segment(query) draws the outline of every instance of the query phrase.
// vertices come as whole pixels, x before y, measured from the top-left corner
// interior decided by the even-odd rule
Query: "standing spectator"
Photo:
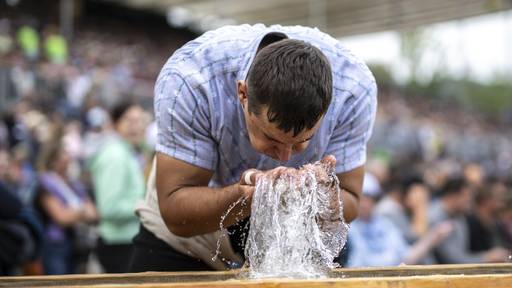
[[[7,19],[0,19],[0,56],[4,57],[5,56],[11,51],[13,42],[11,37],[10,34],[10,21]]]
[[[460,178],[450,178],[440,192],[440,199],[430,205],[429,211],[430,225],[434,225],[447,220],[451,220],[453,224],[454,228],[446,240],[441,243],[435,250],[435,255],[438,261],[442,264],[477,263],[492,262],[505,262],[508,256],[508,251],[502,248],[494,248],[481,252],[471,252],[469,244],[469,232],[465,216],[471,209],[473,193],[468,183],[464,180]]]
[[[111,113],[112,122],[116,133],[107,141],[100,148],[89,161],[89,166],[100,216],[100,236],[97,253],[100,261],[107,273],[121,273],[127,271],[132,251],[132,239],[139,230],[139,222],[134,212],[136,203],[142,199],[145,191],[145,187],[142,168],[137,160],[134,146],[142,140],[144,128],[142,124],[143,109],[139,106],[130,102],[124,102],[114,107]]]
[[[57,32],[57,28],[52,25],[45,32],[44,46],[45,54],[46,58],[51,62],[55,64],[65,64],[67,60],[68,56],[68,47],[66,39],[61,35]]]
[[[68,166],[70,161],[70,157],[63,147],[60,140],[56,142],[49,143],[44,148],[40,157],[40,190],[39,201],[42,211],[45,216],[45,242],[43,246],[43,261],[44,269],[46,274],[65,274],[74,273],[76,268],[79,263],[75,262],[74,241],[83,239],[75,239],[74,230],[81,223],[91,223],[97,220],[97,212],[91,200],[87,195],[83,186],[78,183],[70,181],[67,175]]]
[[[17,33],[17,40],[18,44],[22,50],[25,57],[31,60],[36,60],[39,54],[39,35],[37,31],[32,27],[28,25],[23,25],[25,26],[20,27]]]

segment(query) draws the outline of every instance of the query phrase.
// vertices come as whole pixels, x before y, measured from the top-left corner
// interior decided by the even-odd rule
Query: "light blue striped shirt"
[[[336,172],[339,173],[351,170],[364,164],[366,160],[366,144],[370,137],[375,117],[377,102],[377,88],[374,78],[366,65],[355,57],[335,39],[317,29],[298,26],[287,27],[279,26],[266,26],[260,24],[254,25],[228,26],[206,33],[194,40],[189,42],[173,54],[161,70],[156,83],[154,104],[158,130],[157,151],[199,167],[214,171],[210,186],[225,186],[238,182],[243,171],[250,168],[266,170],[281,166],[297,167],[321,159],[324,155],[331,154],[337,158]],[[259,153],[252,148],[246,128],[243,111],[236,92],[236,81],[245,79],[261,39],[270,32],[280,32],[285,34],[291,39],[303,40],[317,47],[325,54],[331,65],[333,74],[333,95],[331,103],[321,125],[305,150],[292,156],[289,161],[281,162]]]

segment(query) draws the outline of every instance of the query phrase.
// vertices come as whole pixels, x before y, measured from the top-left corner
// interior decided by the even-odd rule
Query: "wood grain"
[[[241,270],[221,272],[155,272],[120,274],[41,276],[17,277],[6,277],[0,278],[0,287],[135,287],[139,288],[154,287],[272,287],[339,287],[350,288],[357,287],[380,288],[438,287],[449,288],[512,288],[512,264],[493,264],[491,265],[444,265],[422,266],[408,266],[358,269],[335,269],[330,274],[330,278],[313,280],[273,279],[254,280],[240,279]]]

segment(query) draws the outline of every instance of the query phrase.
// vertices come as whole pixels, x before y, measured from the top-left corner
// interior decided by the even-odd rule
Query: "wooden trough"
[[[166,287],[283,287],[329,287],[352,288],[358,287],[371,288],[424,288],[428,287],[459,288],[512,288],[512,264],[495,264],[491,265],[447,265],[425,266],[407,266],[387,268],[349,269],[337,269],[332,271],[329,278],[312,280],[278,279],[245,280],[239,278],[240,270],[224,272],[154,272],[125,274],[77,275],[55,276],[5,277],[0,277],[0,287],[106,287]]]

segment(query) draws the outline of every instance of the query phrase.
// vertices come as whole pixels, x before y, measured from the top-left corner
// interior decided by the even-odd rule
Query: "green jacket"
[[[139,164],[136,159],[135,152],[130,144],[118,137],[114,137],[107,141],[89,161],[88,164],[91,175],[96,201],[97,209],[100,216],[100,222],[99,229],[100,235],[106,243],[113,244],[118,244],[131,243],[132,238],[139,231],[139,222],[134,212],[135,204],[143,198],[145,190],[145,186],[143,172]]]

